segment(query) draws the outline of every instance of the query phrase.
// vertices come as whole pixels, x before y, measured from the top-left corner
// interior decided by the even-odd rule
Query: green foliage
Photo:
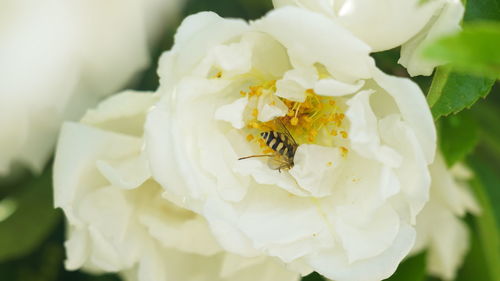
[[[442,118],[439,126],[440,144],[440,148],[449,167],[458,162],[464,160],[466,156],[472,152],[476,146],[479,140],[479,129],[476,121],[470,112],[464,111],[459,114],[446,118]]]
[[[486,97],[489,93],[495,81],[492,79],[453,72],[450,66],[438,68],[435,75],[428,94],[428,101],[435,119],[452,114],[455,114],[466,108],[470,107],[480,98]]]
[[[213,11],[223,17],[234,17],[248,19],[256,19],[262,16],[272,8],[272,4],[271,0],[241,0],[237,1],[231,0],[215,0],[209,1],[191,0],[187,0],[186,6],[184,14],[187,15],[203,11]]]
[[[474,117],[477,121],[479,125],[480,131],[480,136],[482,144],[488,151],[489,156],[500,160],[500,112],[497,105],[484,102],[472,110]],[[492,102],[491,98],[489,102]]]
[[[479,236],[476,230],[477,228],[477,223],[475,218],[469,217],[467,221],[470,229],[475,230],[470,232],[470,249],[465,258],[463,265],[457,273],[457,278],[453,281],[468,281],[475,280],[488,281],[492,281],[485,258],[484,250]]]
[[[325,281],[326,279],[324,278],[319,274],[315,272],[312,273],[302,278],[302,281]]]
[[[424,53],[427,58],[451,63],[456,71],[489,77],[493,79],[500,78],[500,22],[477,22],[479,23],[466,24],[462,32],[441,39],[428,46]]]
[[[52,192],[51,169],[47,169],[39,178],[35,178],[28,182],[22,186],[18,186],[18,190],[8,198],[10,202],[14,202],[15,209],[12,214],[0,222],[0,262],[26,255],[35,249],[51,232],[54,228],[60,217],[58,212],[53,208],[52,197]]]
[[[0,280],[18,281],[56,281],[62,268],[62,261],[64,254],[64,250],[60,242],[52,241],[46,241],[34,252],[30,256],[0,264]]]
[[[466,0],[466,12],[464,16],[464,21],[467,22],[477,21],[492,20],[500,21],[500,0]]]
[[[389,281],[421,281],[425,280],[426,276],[426,253],[421,253],[416,256],[410,257],[400,264],[395,274],[389,278],[385,280]]]
[[[498,226],[500,225],[500,206],[495,203],[500,201],[500,178],[498,175],[497,167],[493,170],[477,157],[476,157],[469,161],[475,172],[475,177],[472,182],[472,186],[475,194],[480,204],[482,210],[481,215],[474,218],[477,225],[476,229],[479,240],[480,247],[482,251],[490,280],[496,281],[500,281],[500,234]]]
[[[455,69],[448,65],[437,68],[430,88],[428,94],[428,100],[432,110],[435,119],[454,113],[458,112],[473,105],[480,97],[485,97],[490,91],[495,79],[478,76],[462,74],[457,73]],[[468,0],[466,3],[466,8],[463,21],[467,24],[471,22],[488,20],[489,21],[500,21],[500,0]],[[456,56],[462,52],[467,52],[461,49],[466,47],[459,46],[448,46],[452,43],[445,41],[447,47],[452,49]],[[472,42],[466,42],[467,45],[476,44]]]

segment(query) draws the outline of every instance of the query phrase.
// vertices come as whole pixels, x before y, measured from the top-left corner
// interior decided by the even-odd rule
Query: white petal
[[[227,45],[223,45],[217,46],[210,51],[212,52],[208,55],[208,59],[212,57],[215,62],[215,66],[224,72],[222,74],[225,78],[241,74],[248,72],[251,69],[252,65],[251,59],[252,59],[251,47],[249,43],[244,41],[240,43],[234,43]]]
[[[158,100],[158,96],[150,92],[142,92],[132,91],[128,90],[114,95],[100,103],[95,109],[89,109],[81,120],[82,123],[113,132],[132,135],[134,136],[141,137],[143,133],[143,128],[145,117],[148,111]]]
[[[411,76],[424,75],[431,75],[434,68],[443,63],[425,59],[422,56],[422,51],[426,46],[438,38],[450,34],[460,31],[460,25],[464,12],[464,8],[462,2],[459,0],[446,0],[438,15],[433,18],[424,29],[419,32],[416,36],[401,46],[401,56],[398,62],[407,68],[408,72]]]
[[[398,214],[390,207],[385,205],[370,215],[370,220],[364,222],[360,225],[349,219],[349,215],[352,214],[352,210],[340,208],[337,214],[338,218],[336,221],[336,228],[343,245],[346,251],[347,257],[350,264],[370,258],[374,258],[383,253],[386,249],[390,248],[398,233],[400,220]]]
[[[348,82],[353,82],[361,78],[365,78],[369,76],[369,72],[370,58],[366,56],[370,51],[369,47],[354,37],[347,31],[326,17],[322,15],[291,7],[286,7],[272,11],[260,20],[254,22],[253,27],[258,31],[266,33],[272,36],[287,48],[291,63],[296,68],[309,67],[317,63],[322,63],[335,78]]]
[[[401,225],[400,230],[392,246],[379,256],[373,259],[369,259],[356,262],[349,264],[347,258],[342,252],[336,251],[324,251],[310,257],[308,259],[315,270],[321,274],[331,279],[339,281],[348,281],[352,280],[361,281],[369,281],[386,279],[393,274],[401,261],[409,251],[415,240],[415,233],[413,229],[406,225]]]
[[[388,94],[392,96],[400,111],[404,122],[408,123],[414,132],[423,151],[427,163],[430,164],[434,159],[436,148],[436,132],[431,112],[424,96],[418,85],[408,79],[390,76],[373,67],[373,75],[374,79],[379,86],[386,90]]]
[[[164,53],[160,59],[158,72],[160,75],[160,82],[161,88],[167,90],[175,86],[179,79],[194,70],[194,69],[207,54],[210,49],[216,46],[226,42],[244,33],[248,28],[247,24],[242,20],[230,19],[224,19],[211,12],[202,12],[191,16],[184,19],[175,36],[175,44],[171,51]],[[200,73],[200,75],[206,75],[206,73]]]
[[[221,106],[216,110],[215,115],[215,119],[229,122],[234,128],[238,129],[242,129],[245,125],[244,117],[245,109],[248,104],[248,97],[243,97],[245,98],[240,98],[229,104]]]
[[[54,188],[54,200],[55,206],[64,208],[69,207],[76,198],[77,194],[88,192],[91,186],[102,182],[102,177],[95,177],[97,171],[95,167],[96,159],[122,159],[125,157],[137,157],[140,153],[142,141],[136,138],[104,131],[83,125],[71,123],[64,123],[58,145],[54,168]],[[85,182],[76,181],[73,179],[85,179]],[[71,221],[71,209],[68,209],[69,215]],[[134,173],[129,176],[135,175],[142,177],[141,175]],[[80,148],[74,151],[75,146]],[[91,170],[87,167],[93,167]]]
[[[303,144],[299,146],[295,154],[294,160],[295,164],[290,173],[301,187],[303,189],[309,192],[312,197],[321,197],[331,195],[332,191],[335,187],[341,171],[338,170],[341,169],[343,160],[339,149],[314,145]]]
[[[311,66],[311,67],[299,69],[294,69],[287,71],[282,79],[277,81],[276,86],[277,88],[276,92],[276,96],[282,97],[292,101],[304,102],[306,98],[305,90],[313,88],[314,82],[318,79],[318,75],[316,69]]]
[[[345,113],[350,122],[349,137],[351,141],[352,149],[364,157],[374,159],[382,163],[391,167],[399,167],[401,160],[401,156],[395,151],[391,147],[381,144],[377,122],[377,118],[372,110],[370,103],[370,96],[375,92],[372,90],[363,90],[347,101],[348,109]]]
[[[384,0],[380,1],[362,0],[345,0],[338,13],[338,19],[341,24],[346,27],[365,42],[372,47],[374,51],[380,51],[394,48],[404,43],[420,31],[427,23],[434,13],[440,6],[440,1],[430,1],[421,5],[418,0]]]
[[[322,79],[317,82],[314,87],[314,91],[319,95],[326,96],[342,96],[352,94],[360,90],[364,85],[364,80],[360,80],[353,84],[347,83],[342,82],[331,78]]]

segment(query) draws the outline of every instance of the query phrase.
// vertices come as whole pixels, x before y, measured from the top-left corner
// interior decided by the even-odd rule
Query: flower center
[[[250,113],[251,117],[246,121],[246,127],[250,132],[247,136],[248,142],[257,142],[265,154],[274,152],[259,135],[263,132],[270,131],[275,131],[279,132],[283,130],[280,126],[281,122],[291,134],[298,144],[316,144],[337,147],[341,150],[342,155],[346,156],[348,152],[347,145],[349,136],[347,130],[348,123],[344,113],[346,106],[344,100],[338,97],[321,96],[316,94],[313,89],[309,89],[305,90],[306,99],[303,102],[293,101],[275,95],[276,91],[276,81],[272,80],[258,85],[249,86],[248,91],[241,91],[240,94],[249,98],[249,105],[247,109]],[[262,121],[259,117],[259,109],[266,106],[271,107],[280,107],[287,110],[285,114],[268,121]]]

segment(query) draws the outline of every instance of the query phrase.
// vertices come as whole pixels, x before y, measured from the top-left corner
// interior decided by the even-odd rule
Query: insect
[[[283,132],[274,131],[270,131],[262,132],[260,135],[266,143],[274,152],[273,154],[253,155],[240,158],[237,160],[242,160],[257,157],[272,157],[269,162],[269,166],[273,169],[281,171],[283,169],[291,169],[294,165],[294,158],[298,145],[293,137],[286,127],[279,118],[278,122],[283,131]]]

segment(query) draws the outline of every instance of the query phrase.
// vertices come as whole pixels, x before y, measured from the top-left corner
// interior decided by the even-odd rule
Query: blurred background
[[[52,208],[51,173],[51,160],[39,174],[18,167],[9,175],[0,176],[0,281],[119,281],[118,277],[112,274],[98,275],[91,275],[78,271],[69,272],[64,269],[63,263],[65,259],[64,245],[65,227],[62,213]],[[438,129],[441,136],[440,145],[445,154],[450,157],[465,161],[475,173],[471,185],[483,209],[483,215],[479,217],[467,217],[466,220],[471,230],[471,248],[456,280],[468,280],[493,281],[500,280],[500,275],[496,275],[500,269],[499,253],[500,249],[500,240],[498,228],[500,219],[500,87],[497,83],[487,98],[478,102],[472,108],[451,116],[438,119]],[[186,0],[180,9],[180,14],[172,17],[166,29],[161,29],[160,39],[152,44],[149,67],[138,74],[130,82],[115,89],[116,91],[126,88],[154,91],[158,85],[158,78],[156,74],[156,64],[161,53],[171,47],[174,33],[180,22],[186,16],[200,11],[211,10],[224,17],[236,17],[250,20],[259,18],[272,8],[271,0]],[[404,262],[390,280],[418,281],[423,280],[437,280],[425,275],[425,252]],[[397,64],[399,49],[374,54],[379,67],[388,73],[400,76],[408,76],[404,68]],[[477,19],[468,7],[465,21],[486,20],[500,20],[500,10],[484,13],[483,18]],[[429,88],[433,77],[416,77],[415,80],[426,93]],[[323,280],[319,275],[313,274],[303,279],[309,281]],[[469,0],[467,6],[478,2]],[[467,149],[454,149],[458,145]],[[0,18],[4,16],[0,10]]]

